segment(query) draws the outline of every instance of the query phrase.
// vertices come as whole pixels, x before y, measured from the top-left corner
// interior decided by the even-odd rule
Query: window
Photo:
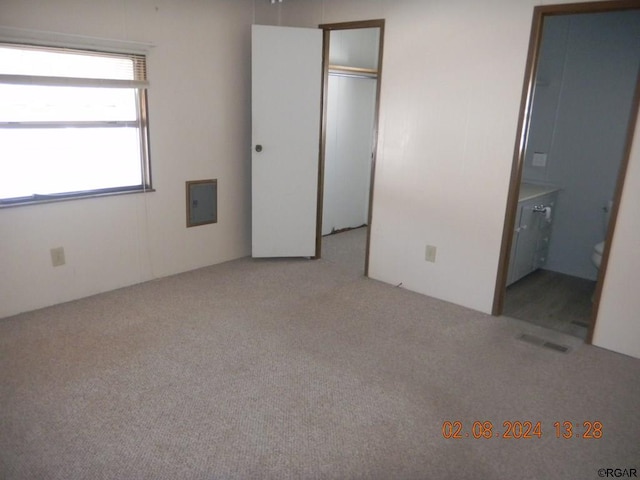
[[[146,60],[144,55],[111,53],[0,43],[0,206],[4,206],[105,194],[143,191],[151,188],[148,149],[146,100]]]

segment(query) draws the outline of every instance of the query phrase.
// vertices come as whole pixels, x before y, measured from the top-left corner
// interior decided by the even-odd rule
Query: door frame
[[[320,259],[322,248],[322,231],[325,165],[327,121],[328,97],[329,59],[330,35],[333,30],[348,30],[370,28],[379,28],[378,61],[378,68],[374,112],[373,147],[371,161],[371,167],[366,241],[364,275],[368,277],[372,217],[374,190],[374,184],[378,144],[378,130],[382,69],[385,19],[375,19],[371,20],[346,22],[318,25],[323,31],[323,54],[322,67],[323,75],[321,100],[322,104],[321,108],[322,116],[321,120],[320,147],[318,175],[318,190],[316,236],[316,250],[314,258]]]
[[[542,31],[544,20],[547,16],[632,10],[640,10],[640,5],[637,0],[613,0],[582,3],[551,5],[534,7],[532,25],[517,130],[517,135],[514,151],[502,238],[502,242],[495,287],[492,315],[502,315],[506,292],[506,285],[514,226],[517,212],[519,190],[522,177],[524,158],[528,137],[535,82],[542,38]],[[586,342],[591,345],[595,327],[609,255],[629,160],[640,103],[640,73],[632,102],[623,155],[620,165],[613,198],[613,205],[605,240],[605,246],[599,271],[593,301],[590,326]]]

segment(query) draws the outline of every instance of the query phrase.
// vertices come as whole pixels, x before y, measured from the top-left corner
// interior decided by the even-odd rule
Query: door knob
[[[262,145],[259,144],[255,146],[255,151],[259,153],[262,152],[263,149]]]

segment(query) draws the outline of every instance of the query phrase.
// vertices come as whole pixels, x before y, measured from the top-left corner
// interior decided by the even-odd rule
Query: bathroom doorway
[[[343,263],[357,262],[359,273],[368,274],[369,235],[372,215],[373,181],[375,174],[376,141],[384,26],[384,20],[367,21],[320,25],[324,32],[324,81],[322,139],[317,229],[319,233],[317,249],[320,258],[323,238],[328,249],[321,255]]]
[[[494,301],[494,313],[512,316],[585,339],[590,342],[596,318],[599,297],[623,183],[638,105],[638,67],[640,63],[640,8],[637,3],[625,1],[603,3],[535,7],[530,48],[506,219],[500,265]],[[514,282],[510,268],[519,253],[528,249],[524,263],[531,262],[529,274]],[[594,246],[607,238],[600,268],[596,269],[591,260]],[[530,210],[538,213],[527,216],[526,203],[536,189],[556,192],[550,197],[533,197]],[[538,237],[519,246],[523,236],[531,237],[533,227]]]

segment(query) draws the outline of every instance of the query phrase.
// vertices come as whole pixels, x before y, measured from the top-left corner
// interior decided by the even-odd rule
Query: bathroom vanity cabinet
[[[507,281],[508,286],[544,265],[547,259],[558,190],[556,187],[543,186],[528,184],[521,184],[519,200],[513,237]]]

